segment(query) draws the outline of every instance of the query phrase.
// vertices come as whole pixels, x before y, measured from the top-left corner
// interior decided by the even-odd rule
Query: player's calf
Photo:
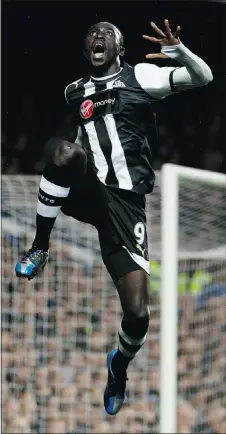
[[[144,270],[138,269],[122,277],[116,284],[117,288],[119,294],[124,315],[118,332],[118,352],[113,361],[113,370],[117,371],[126,370],[130,362],[135,356],[146,340],[150,317],[148,289],[148,275]]]
[[[104,394],[104,404],[106,411],[109,415],[114,415],[118,413],[122,406],[125,399],[126,384],[127,376],[127,369],[130,362],[143,345],[146,339],[149,322],[149,312],[144,312],[141,316],[135,317],[132,315],[123,317],[118,333],[119,341],[118,348],[110,352],[107,359],[108,375],[107,385]]]
[[[147,337],[147,333],[149,325],[149,313],[147,312],[140,316],[136,317],[124,315],[118,330],[118,351],[113,361],[112,368],[114,372],[126,371],[130,362],[134,358],[145,342]]]
[[[129,364],[143,345],[147,337],[150,316],[148,303],[147,278],[145,272],[141,270],[137,270],[126,275],[119,280],[116,285],[119,293],[124,315],[118,331],[118,349],[111,352],[108,357],[108,380],[104,395],[104,404],[107,413],[113,415],[119,411],[125,399],[125,394],[127,374],[127,369]]]

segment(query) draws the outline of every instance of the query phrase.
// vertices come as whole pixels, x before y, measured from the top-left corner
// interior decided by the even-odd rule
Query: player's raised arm
[[[210,82],[213,78],[212,73],[209,67],[201,58],[194,54],[186,47],[182,44],[179,38],[180,33],[180,29],[179,25],[173,35],[171,31],[168,20],[165,20],[165,30],[164,32],[153,23],[150,23],[152,27],[160,38],[160,39],[151,36],[143,35],[143,38],[161,46],[161,53],[147,54],[146,59],[165,58],[170,58],[176,60],[184,66],[182,67],[164,67],[160,68],[155,65],[143,64],[136,65],[135,70],[137,80],[146,91],[151,95],[157,98],[162,98],[175,92],[178,92],[196,87],[203,86]]]

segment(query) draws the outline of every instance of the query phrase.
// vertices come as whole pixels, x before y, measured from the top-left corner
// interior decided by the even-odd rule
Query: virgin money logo
[[[81,104],[80,109],[80,114],[83,119],[89,119],[92,115],[94,107],[94,102],[93,104],[92,100],[86,100]]]
[[[92,116],[94,108],[99,108],[106,105],[114,105],[115,101],[115,98],[109,98],[104,100],[103,100],[93,103],[92,100],[86,100],[81,104],[80,109],[80,114],[83,119],[88,119]]]

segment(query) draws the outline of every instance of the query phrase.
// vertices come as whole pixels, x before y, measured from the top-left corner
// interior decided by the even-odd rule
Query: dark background
[[[177,163],[219,171],[225,171],[224,149],[226,145],[224,124],[225,120],[226,78],[225,31],[226,5],[217,3],[181,2],[71,2],[49,2],[4,2],[2,7],[2,173],[40,173],[43,168],[43,156],[45,142],[59,127],[64,107],[64,88],[71,81],[78,79],[86,73],[87,67],[82,54],[84,36],[90,25],[101,20],[110,21],[120,28],[125,37],[126,61],[132,65],[145,61],[145,53],[157,51],[157,47],[143,40],[141,35],[151,33],[149,22],[153,21],[162,26],[164,18],[169,18],[172,29],[179,23],[182,29],[181,39],[184,44],[207,62],[213,71],[214,81],[206,87],[176,95],[159,102],[156,107],[159,133],[159,140],[153,150],[154,168],[160,168],[165,161],[172,161]],[[158,63],[159,66],[170,65],[170,63]]]

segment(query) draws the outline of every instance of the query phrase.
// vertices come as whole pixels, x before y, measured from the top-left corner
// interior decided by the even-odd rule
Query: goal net
[[[160,174],[158,174],[155,190],[147,199],[147,218],[151,264],[150,294],[151,310],[151,321],[148,340],[129,368],[127,388],[128,398],[121,412],[113,418],[106,415],[102,403],[102,395],[106,382],[106,353],[116,345],[121,312],[115,289],[102,263],[95,229],[60,214],[51,237],[51,251],[50,260],[43,273],[30,282],[16,279],[14,275],[14,266],[25,250],[30,247],[33,238],[39,177],[14,175],[2,177],[2,382],[3,433],[157,433],[161,428],[160,417],[166,420],[169,412],[177,408],[178,433],[225,432],[226,377],[225,372],[226,325],[225,266],[225,191],[222,185],[179,179],[178,256],[178,306],[177,385],[177,402],[168,403],[169,411],[162,415],[164,404],[159,410],[160,375],[163,363],[170,376],[173,366],[173,359],[170,355],[175,347],[175,342],[165,344],[169,356],[160,362],[160,292],[161,270],[161,209]],[[175,386],[167,382],[164,392]]]

